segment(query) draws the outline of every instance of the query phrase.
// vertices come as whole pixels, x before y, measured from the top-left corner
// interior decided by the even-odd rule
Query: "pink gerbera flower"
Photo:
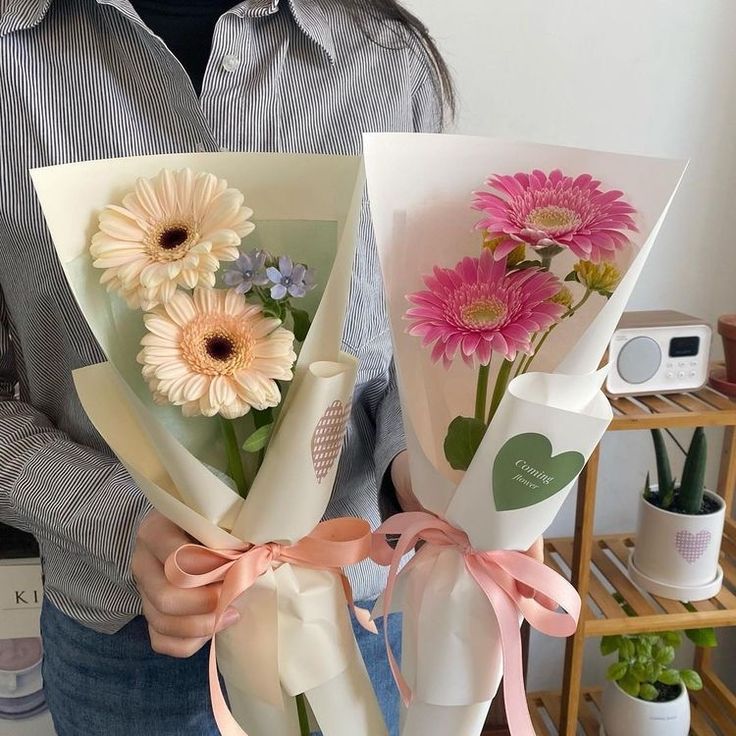
[[[558,321],[566,310],[563,305],[549,301],[563,288],[557,277],[543,269],[531,268],[506,274],[505,262],[496,260],[490,251],[484,250],[479,258],[466,257],[452,269],[435,267],[433,273],[424,277],[427,289],[407,296],[412,306],[405,315],[410,322],[409,334],[421,337],[425,346],[433,345],[432,358],[435,362],[443,359],[446,368],[459,352],[471,366],[476,358],[483,365],[490,363],[493,351],[513,361],[518,352],[530,353],[532,337]]]
[[[490,237],[505,237],[494,250],[495,259],[502,260],[522,242],[536,248],[555,246],[570,249],[578,258],[595,262],[612,259],[616,251],[625,248],[630,242],[624,231],[638,231],[632,216],[636,210],[622,198],[623,193],[615,190],[605,191],[600,188],[601,183],[588,174],[583,174],[574,179],[557,169],[548,175],[536,169],[531,174],[495,175],[485,183],[495,192],[480,191],[475,193],[474,209],[481,211],[485,216],[477,225],[478,229],[488,230]]]

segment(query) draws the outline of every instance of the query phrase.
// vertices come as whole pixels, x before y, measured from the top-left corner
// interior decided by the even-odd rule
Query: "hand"
[[[131,564],[131,570],[142,600],[144,616],[147,620],[152,649],[158,653],[185,659],[197,652],[213,635],[215,624],[215,610],[218,604],[221,587],[219,583],[196,589],[180,589],[170,584],[165,576],[164,563],[168,556],[179,547],[193,541],[182,530],[156,511],[152,511],[145,518],[139,527]],[[225,612],[219,630],[229,627],[238,620],[239,614],[233,607]]]

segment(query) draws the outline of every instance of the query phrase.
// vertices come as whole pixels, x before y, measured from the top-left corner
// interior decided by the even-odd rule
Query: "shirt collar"
[[[299,29],[325,52],[334,65],[336,56],[333,37],[329,23],[318,0],[245,0],[233,8],[232,12],[243,17],[262,17],[276,13],[280,2],[287,2]],[[13,32],[32,28],[40,23],[48,11],[52,0],[0,0],[0,36]],[[126,0],[97,0],[98,3],[111,5],[130,17],[132,8]]]

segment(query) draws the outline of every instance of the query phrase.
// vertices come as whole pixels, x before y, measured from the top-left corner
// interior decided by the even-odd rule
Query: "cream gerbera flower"
[[[248,220],[254,212],[243,205],[244,197],[240,191],[228,187],[227,182],[205,172],[195,173],[188,169],[173,171],[164,169],[153,179],[139,179],[133,191],[125,196],[121,205],[107,205],[99,215],[99,230],[93,237],[90,250],[96,268],[104,270],[101,281],[109,291],[119,292],[131,308],[150,309],[171,299],[178,287],[215,286],[215,274],[221,262],[237,260],[240,241],[256,227]]]
[[[185,416],[221,414],[225,418],[232,419],[245,415],[252,408],[260,410],[279,405],[281,396],[276,380],[292,380],[292,366],[296,359],[293,333],[283,328],[279,320],[264,316],[261,305],[249,304],[244,296],[233,290],[198,288],[191,294],[180,290],[165,304],[144,316],[147,333],[142,339],[138,362],[143,365],[142,372],[158,404],[168,403],[181,406]]]

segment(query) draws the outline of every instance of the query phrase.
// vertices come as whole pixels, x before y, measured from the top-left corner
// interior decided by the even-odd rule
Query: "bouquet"
[[[391,568],[382,608],[404,611],[402,671],[388,653],[406,705],[401,733],[408,736],[428,733],[478,735],[502,675],[509,723],[513,736],[534,734],[525,700],[519,630],[521,616],[548,635],[567,636],[575,631],[581,604],[575,589],[553,570],[523,554],[549,526],[613,416],[602,391],[604,353],[670,205],[684,168],[676,162],[474,138],[402,135],[367,135],[365,145],[369,194],[388,300],[413,489],[426,511],[394,516],[379,529],[373,558]],[[412,561],[399,573],[399,561],[420,541],[424,542]],[[394,549],[382,537],[400,537]]]
[[[307,701],[324,735],[339,736],[346,721],[357,735],[385,734],[385,727],[352,631],[348,606],[353,597],[341,568],[365,558],[370,550],[370,527],[358,518],[320,522],[331,495],[349,412],[357,367],[355,359],[339,351],[364,177],[359,158],[252,154],[203,154],[147,157],[85,163],[34,170],[33,180],[70,288],[109,361],[75,371],[75,384],[85,412],[154,506],[198,541],[179,549],[166,563],[167,578],[183,588],[223,581],[218,617],[232,604],[241,612],[239,623],[216,636],[211,648],[210,685],[216,719],[223,734],[309,734]],[[217,665],[226,682],[232,714],[219,687]]]

